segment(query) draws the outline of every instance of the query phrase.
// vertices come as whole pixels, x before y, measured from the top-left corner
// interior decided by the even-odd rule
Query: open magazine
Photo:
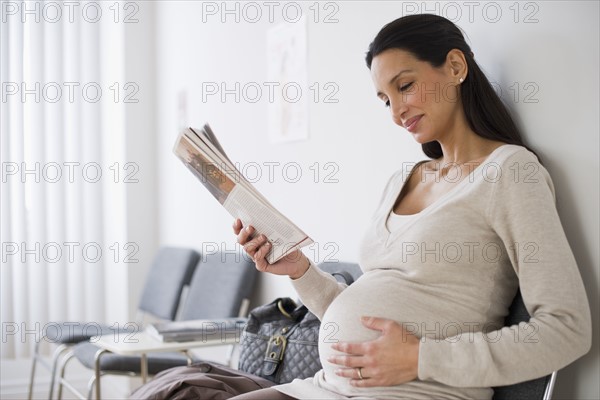
[[[207,319],[180,321],[159,322],[148,325],[146,331],[153,337],[163,342],[214,341],[223,340],[227,336],[239,338],[243,329],[247,323],[247,318],[223,318],[221,319]]]
[[[199,179],[210,192],[234,218],[239,218],[245,226],[252,225],[255,229],[254,236],[265,234],[272,246],[266,258],[271,265],[295,250],[311,244],[313,240],[269,203],[239,171],[230,160],[225,153],[208,124],[201,129],[187,128],[181,132],[176,141],[173,151],[193,174]]]

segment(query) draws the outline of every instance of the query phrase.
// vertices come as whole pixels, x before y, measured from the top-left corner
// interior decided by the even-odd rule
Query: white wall
[[[181,122],[195,127],[208,120],[231,158],[241,164],[275,162],[301,164],[303,177],[294,184],[277,169],[273,182],[269,182],[266,167],[256,186],[280,209],[319,243],[306,253],[317,262],[323,261],[335,245],[334,259],[355,261],[360,239],[388,176],[403,164],[425,158],[407,132],[394,125],[381,102],[376,99],[363,57],[368,45],[382,25],[416,8],[424,13],[438,7],[438,13],[454,20],[467,34],[477,60],[492,81],[499,85],[529,144],[538,151],[555,182],[559,212],[586,285],[594,317],[594,343],[591,353],[560,372],[554,398],[599,398],[598,318],[599,236],[599,161],[598,2],[520,2],[481,3],[471,10],[464,2],[430,2],[426,11],[422,2],[335,2],[337,23],[322,23],[323,16],[334,10],[320,5],[319,22],[314,22],[314,12],[302,5],[310,21],[308,27],[309,83],[334,82],[339,88],[338,103],[310,102],[310,140],[286,144],[270,144],[267,135],[267,101],[236,103],[231,95],[222,103],[217,96],[202,100],[202,82],[225,82],[230,89],[235,83],[266,82],[266,30],[275,24],[268,21],[268,9],[262,5],[263,17],[258,23],[247,22],[243,14],[237,23],[234,14],[205,16],[200,2],[158,2],[156,40],[158,164],[159,241],[163,244],[190,245],[200,249],[211,243],[233,249],[232,219],[171,153]],[[256,305],[281,295],[295,295],[286,278],[262,275]],[[313,163],[335,162],[337,183],[313,182]],[[187,91],[187,121],[181,121],[178,112],[179,91]],[[281,20],[281,6],[275,9],[276,20]],[[499,20],[494,23],[496,6],[500,8]]]

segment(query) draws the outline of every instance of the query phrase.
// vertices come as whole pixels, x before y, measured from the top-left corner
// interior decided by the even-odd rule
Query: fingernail
[[[342,374],[342,370],[340,369],[336,369],[335,372],[336,375],[341,376]]]
[[[248,226],[245,228],[246,232],[250,232],[251,228],[252,227]]]

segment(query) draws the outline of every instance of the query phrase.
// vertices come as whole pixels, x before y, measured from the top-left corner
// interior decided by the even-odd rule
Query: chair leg
[[[57,367],[61,356],[68,350],[70,346],[66,344],[60,344],[53,354],[51,373],[49,396],[48,395],[49,400],[52,400],[53,396],[56,377]]]
[[[62,353],[67,349],[68,349],[69,345],[65,344],[61,344],[54,352],[52,358],[52,367],[43,359],[40,353],[40,346],[42,341],[45,337],[40,341],[36,343],[32,362],[28,392],[28,399],[31,400],[33,396],[33,393],[35,381],[35,375],[37,368],[38,363],[40,364],[50,371],[51,371],[51,378],[49,392],[49,399],[52,399],[53,393],[54,383],[56,372],[56,368],[58,360]]]
[[[52,364],[50,365],[43,359],[40,353],[40,346],[45,337],[36,343],[32,362],[28,392],[28,400],[32,400],[35,381],[35,375],[38,363],[48,369],[51,373],[49,392],[48,399],[52,399],[53,397],[57,368],[60,358],[69,348],[71,344],[60,344],[53,353],[52,358]]]
[[[35,347],[30,376],[28,395],[28,400],[32,400],[33,388],[35,375],[36,365],[39,356],[39,352],[40,342],[36,343]]]
[[[57,383],[59,384],[58,389],[57,396],[58,400],[62,400],[62,394],[64,382],[64,378],[66,367],[68,363],[74,356],[74,355],[73,351],[69,351],[63,358],[62,363],[60,370],[59,382]]]
[[[63,361],[60,370],[60,375],[58,379],[59,383],[58,392],[58,399],[61,400],[62,396],[63,386],[66,387],[78,398],[82,400],[86,400],[86,397],[81,393],[69,382],[65,378],[65,373],[66,367],[70,360],[75,357],[73,350],[69,350],[67,354],[63,357]]]
[[[230,367],[231,367],[231,365],[234,353],[236,347],[235,344],[231,344],[227,353],[226,360],[226,365]]]
[[[105,349],[100,349],[96,352],[95,356],[94,365],[95,369],[94,373],[95,379],[96,399],[99,400],[101,399],[101,384],[100,377],[101,379],[100,359],[102,355],[103,354],[107,352],[107,350]]]
[[[94,385],[96,381],[96,377],[94,374],[90,379],[88,383],[88,385],[87,400],[92,399],[92,396]]]
[[[186,356],[187,362],[187,366],[191,366],[193,363],[193,359],[191,355],[189,350],[182,350],[183,355]]]
[[[551,375],[548,381],[543,398],[543,400],[551,400],[555,383],[557,374],[557,371],[554,371]]]

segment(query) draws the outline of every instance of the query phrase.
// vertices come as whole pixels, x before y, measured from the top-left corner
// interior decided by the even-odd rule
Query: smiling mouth
[[[416,127],[416,126],[422,117],[424,115],[419,115],[408,120],[404,125],[407,130],[411,132],[413,132]]]

